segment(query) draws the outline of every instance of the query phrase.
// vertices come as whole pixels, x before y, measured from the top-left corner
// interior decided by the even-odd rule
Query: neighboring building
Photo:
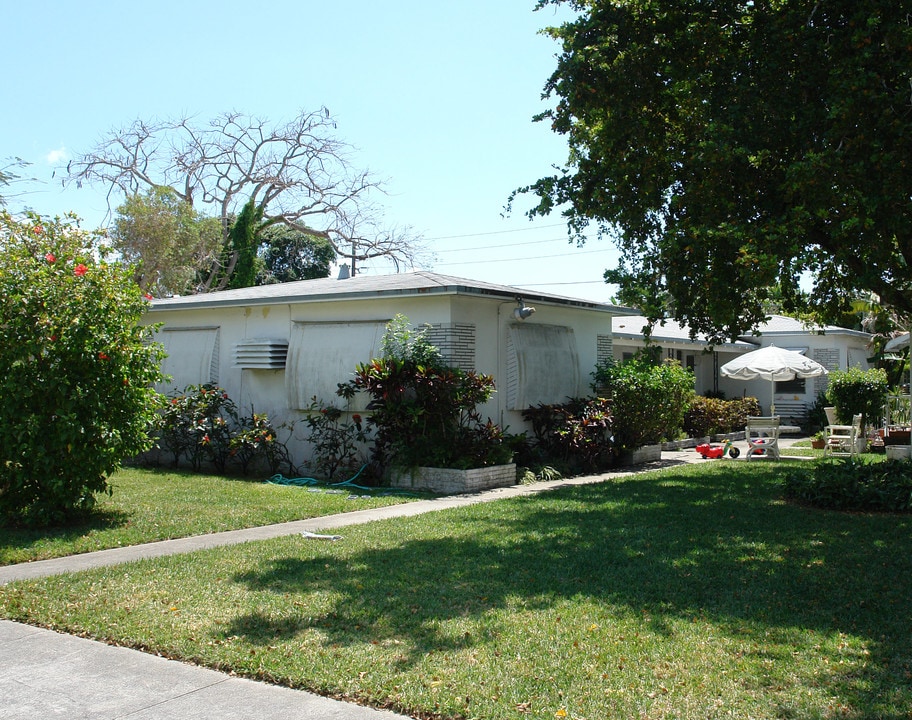
[[[834,326],[810,327],[792,318],[775,315],[753,335],[742,336],[737,342],[709,346],[701,336],[691,339],[689,329],[671,320],[656,326],[652,335],[652,342],[662,348],[663,356],[676,359],[695,372],[697,393],[702,394],[721,392],[726,397],[754,396],[760,400],[764,412],[769,412],[770,389],[768,381],[760,380],[743,381],[720,376],[719,367],[740,354],[771,344],[803,353],[830,370],[844,370],[854,366],[868,370],[870,334]],[[827,376],[776,384],[774,398],[777,414],[796,422],[800,421],[827,386]],[[615,359],[622,360],[644,346],[642,330],[647,320],[642,315],[613,318]]]
[[[299,418],[314,397],[343,408],[345,402],[335,394],[337,384],[348,381],[357,365],[379,355],[386,324],[397,314],[406,315],[414,327],[429,326],[429,337],[451,365],[494,376],[497,392],[480,412],[514,433],[523,430],[522,409],[542,403],[552,403],[587,394],[595,365],[612,357],[611,316],[628,311],[614,306],[426,272],[378,276],[361,275],[344,279],[325,278],[153,301],[147,321],[162,325],[158,335],[168,354],[162,368],[172,379],[161,391],[181,390],[191,384],[214,383],[225,389],[239,407],[267,413],[277,422]],[[525,306],[535,306],[535,312],[524,319],[518,311]],[[345,408],[352,412],[363,410],[364,398]]]
[[[829,371],[858,367],[864,370],[869,369],[870,345],[873,336],[867,333],[829,325],[808,327],[802,321],[774,314],[769,321],[759,328],[757,336],[742,336],[743,340],[756,343],[758,347],[771,344],[804,354],[822,365]],[[828,384],[827,375],[815,378],[775,383],[774,401],[777,413],[784,416],[803,417],[816,400],[819,394],[825,391]],[[763,381],[740,381],[724,378],[720,380],[720,387],[732,397],[749,390],[763,401]],[[769,393],[767,381],[766,398]]]
[[[739,355],[756,349],[756,345],[741,341],[716,345],[711,349],[704,337],[699,335],[691,339],[689,329],[672,320],[667,320],[653,329],[651,343],[661,348],[662,357],[679,361],[681,365],[692,370],[695,375],[695,390],[698,394],[707,395],[720,392],[720,379],[718,368]],[[612,323],[614,336],[613,355],[615,360],[622,361],[630,358],[645,345],[643,330],[648,320],[642,315],[614,317]]]

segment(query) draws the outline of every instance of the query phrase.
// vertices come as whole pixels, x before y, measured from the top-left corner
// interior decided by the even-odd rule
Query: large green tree
[[[667,313],[716,338],[732,337],[762,321],[771,287],[780,287],[786,309],[809,308],[825,319],[837,315],[858,292],[873,291],[884,305],[906,317],[912,315],[912,18],[906,3],[886,0],[544,0],[538,6],[568,5],[578,12],[573,20],[546,31],[563,45],[545,94],[557,103],[540,117],[568,139],[570,151],[566,166],[516,192],[536,195],[532,216],[558,211],[565,215],[572,237],[581,241],[590,225],[617,242],[623,259],[605,278],[621,285],[620,301],[642,306],[652,318]],[[802,278],[813,277],[813,289],[802,297]]]
[[[143,290],[160,297],[194,292],[201,272],[208,270],[221,251],[222,237],[218,219],[205,217],[169,188],[155,186],[144,193],[132,193],[118,209],[110,237],[111,243],[127,264],[135,266],[135,278]]]
[[[275,225],[266,229],[261,235],[261,243],[258,253],[263,265],[256,284],[269,284],[328,277],[332,263],[336,260],[336,254],[331,244],[324,238],[309,235],[282,225]]]

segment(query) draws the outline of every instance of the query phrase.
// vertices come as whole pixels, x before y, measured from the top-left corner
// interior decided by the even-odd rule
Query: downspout
[[[498,378],[502,378],[505,382],[508,373],[505,364],[504,350],[506,341],[506,325],[502,323],[502,311],[503,307],[508,305],[512,306],[516,304],[514,300],[509,302],[503,302],[498,305],[497,312],[496,333],[497,331],[497,368]],[[502,428],[504,427],[505,415],[506,393],[501,393],[496,393],[498,408],[498,425]]]

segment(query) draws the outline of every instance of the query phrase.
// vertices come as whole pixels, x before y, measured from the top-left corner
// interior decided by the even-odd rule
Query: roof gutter
[[[308,295],[279,295],[264,297],[238,297],[218,298],[205,294],[162,300],[153,300],[150,307],[150,312],[160,312],[187,309],[198,309],[290,304],[299,304],[370,299],[382,297],[418,297],[426,295],[471,295],[514,300],[519,296],[525,300],[560,306],[576,307],[614,314],[633,314],[629,309],[588,301],[567,299],[565,302],[558,298],[528,292],[518,288],[514,291],[505,291],[460,285],[446,285],[415,288],[401,288]]]

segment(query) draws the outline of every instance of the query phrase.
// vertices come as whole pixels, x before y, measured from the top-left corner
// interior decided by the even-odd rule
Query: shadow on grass
[[[7,555],[13,552],[20,552],[41,543],[54,542],[76,543],[79,539],[90,533],[117,529],[126,526],[130,521],[130,513],[112,508],[94,507],[84,518],[67,525],[36,528],[20,527],[0,527],[0,565]]]
[[[401,661],[409,664],[425,653],[468,647],[482,638],[447,631],[440,623],[466,617],[483,629],[482,617],[490,610],[511,607],[547,609],[559,601],[582,596],[643,616],[651,631],[662,636],[677,619],[706,619],[731,636],[758,633],[787,655],[793,638],[805,629],[864,638],[869,653],[862,677],[830,676],[834,694],[849,703],[867,708],[886,691],[897,693],[907,708],[912,702],[912,620],[908,609],[912,588],[912,516],[847,514],[804,509],[778,501],[778,484],[784,465],[761,465],[732,471],[721,464],[685,476],[672,470],[659,474],[621,478],[605,484],[567,487],[543,495],[423,517],[415,539],[378,539],[377,547],[347,555],[344,549],[308,559],[288,557],[234,579],[255,591],[286,593],[325,593],[337,598],[329,609],[311,613],[306,609],[286,618],[256,613],[236,618],[229,632],[266,645],[309,629],[319,630],[332,645],[401,638],[410,649]]]

